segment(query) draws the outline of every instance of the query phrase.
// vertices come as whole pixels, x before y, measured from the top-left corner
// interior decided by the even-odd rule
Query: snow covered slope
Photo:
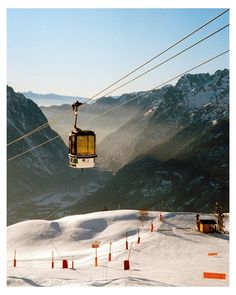
[[[202,234],[194,230],[195,222],[195,213],[164,213],[164,220],[160,222],[158,212],[150,211],[144,223],[139,219],[139,211],[133,210],[118,210],[116,211],[107,211],[81,215],[70,216],[51,221],[41,220],[31,220],[15,224],[8,227],[8,255],[7,260],[8,286],[228,286],[229,264],[229,234]],[[217,272],[226,273],[226,280],[203,279],[203,272]],[[96,241],[100,241],[100,246],[98,250],[98,266],[95,268],[95,250],[90,245]],[[127,259],[130,250],[130,270],[124,270],[123,262]],[[69,269],[62,269],[62,259],[68,259]],[[55,268],[51,269],[51,259],[52,251],[54,251],[55,263]],[[16,251],[17,265],[13,268],[13,258],[14,248]],[[129,250],[126,250],[126,233],[128,233]],[[111,241],[111,261],[108,261],[109,246]],[[208,256],[208,252],[217,252],[218,256]],[[137,244],[137,234],[138,228],[141,242]],[[154,232],[150,231],[151,221],[154,225]],[[204,215],[204,219],[213,217]],[[225,224],[228,230],[228,218]],[[74,261],[74,267],[72,270],[72,261]]]

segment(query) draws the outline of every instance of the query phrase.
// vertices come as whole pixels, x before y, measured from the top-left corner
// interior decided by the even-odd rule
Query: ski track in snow
[[[8,226],[7,285],[12,287],[17,286],[45,287],[66,286],[74,287],[87,286],[99,286],[103,287],[116,286],[150,286],[155,287],[162,286],[228,286],[229,264],[229,234],[203,234],[195,231],[195,213],[166,213],[163,221],[159,222],[159,212],[150,211],[147,220],[142,223],[138,217],[140,211],[132,210],[117,210],[92,213],[65,217],[54,221],[38,220],[31,220]],[[226,273],[226,280],[203,279],[203,271]],[[132,243],[130,259],[130,270],[124,270],[123,263],[127,258],[129,251],[125,249],[125,234],[128,232],[129,249]],[[95,250],[90,246],[93,241],[101,241],[98,251],[98,267],[94,265]],[[112,242],[112,261],[108,261],[109,242]],[[69,269],[62,269],[62,259],[68,259]],[[13,256],[14,250],[16,248],[17,266],[13,268]],[[55,268],[51,269],[51,260],[52,250],[54,250]],[[137,231],[139,227],[141,243],[137,244]],[[217,252],[219,256],[208,256],[208,252]],[[150,232],[151,219],[153,220],[154,231]],[[200,217],[212,217],[204,214]],[[228,219],[226,219],[226,228],[228,228]],[[74,269],[72,269],[72,259],[74,263]]]

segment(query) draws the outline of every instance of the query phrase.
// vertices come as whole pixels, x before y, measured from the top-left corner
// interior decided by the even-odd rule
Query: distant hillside
[[[63,104],[71,104],[75,101],[78,100],[82,102],[86,100],[87,99],[82,97],[72,96],[60,95],[52,93],[44,94],[35,93],[31,91],[27,91],[29,92],[22,92],[22,93],[25,97],[30,99],[34,101],[37,105],[42,106],[60,105]]]

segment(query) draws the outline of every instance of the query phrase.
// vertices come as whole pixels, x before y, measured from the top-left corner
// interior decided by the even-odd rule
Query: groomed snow
[[[159,212],[149,212],[147,220],[142,223],[139,218],[139,211],[133,210],[119,210],[115,211],[106,211],[66,217],[54,221],[39,220],[31,220],[15,224],[8,227],[7,232],[8,245],[7,262],[7,286],[68,286],[72,287],[89,286],[150,286],[154,287],[163,286],[228,286],[229,264],[229,234],[203,234],[195,231],[195,213],[165,213],[163,222],[159,221]],[[226,280],[204,279],[203,272],[215,272],[226,273]],[[130,270],[124,270],[124,262],[127,258],[129,251],[125,249],[125,241],[126,231],[128,235],[129,250],[132,244],[130,255]],[[100,241],[100,246],[98,250],[98,266],[95,268],[95,249],[90,246],[95,241]],[[62,259],[68,259],[69,269],[62,269]],[[112,241],[112,260],[108,262],[109,245]],[[54,251],[55,263],[55,268],[51,269],[51,259],[52,251]],[[14,248],[16,250],[17,266],[13,267]],[[137,244],[137,231],[139,227],[141,242]],[[217,252],[218,256],[208,256],[208,252]],[[151,220],[153,220],[154,232],[150,231]],[[201,215],[201,217],[213,218],[211,216]],[[225,224],[228,231],[228,217]],[[72,269],[72,259],[74,263],[74,269]]]

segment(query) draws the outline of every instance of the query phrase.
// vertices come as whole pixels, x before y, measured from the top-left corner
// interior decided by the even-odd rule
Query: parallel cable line
[[[145,75],[155,69],[159,67],[164,64],[180,55],[190,49],[204,41],[216,34],[228,27],[229,27],[229,24],[227,24],[214,32],[208,35],[195,43],[191,45],[174,55],[162,62],[158,64],[146,71],[130,80],[116,88],[105,94],[105,96],[108,95],[113,92],[121,88],[122,88],[132,82]]]
[[[176,79],[210,62],[229,52],[229,50],[226,50],[211,58],[193,67],[188,70],[183,72],[172,78],[164,82],[149,90],[150,91],[151,91],[155,90]],[[88,121],[81,124],[82,126],[96,120],[100,118],[106,114],[113,111],[130,102],[147,95],[142,93],[143,94],[138,95],[133,98],[118,105],[112,108],[89,120]],[[33,150],[50,142],[54,140],[54,139],[61,138],[61,135],[58,135],[32,148],[17,155],[12,157],[13,158],[8,159],[8,162],[21,156]],[[62,135],[67,133],[65,132],[66,133],[62,133]]]
[[[85,103],[86,103],[107,90],[113,86],[117,84],[143,67],[158,57],[162,55],[182,42],[214,21],[230,10],[228,8],[221,13],[208,21],[187,35],[168,47],[168,48],[159,53],[139,66],[130,72],[125,75],[115,82],[111,84],[105,88],[101,91],[97,93],[84,102]],[[41,130],[47,127],[52,123],[69,114],[72,111],[69,111],[62,113],[50,121],[42,125],[35,129],[20,137],[7,144],[7,146],[9,146],[14,143],[28,136],[32,135],[32,134]],[[128,82],[121,86],[113,90],[106,94],[105,95],[105,96],[126,85],[132,81],[134,81],[132,80]],[[140,77],[144,75],[144,73],[139,76]]]
[[[59,119],[60,119],[65,116],[69,114],[70,112],[71,114],[71,110],[66,112],[65,112],[61,114],[53,119],[52,119],[46,123],[29,132],[18,138],[14,140],[7,144],[7,146],[9,146],[14,143],[23,139],[47,127],[52,123]]]
[[[97,93],[88,100],[90,100],[94,98],[102,93],[113,86],[126,78],[140,69],[146,65],[151,62],[158,57],[162,55],[171,49],[185,40],[211,23],[229,11],[229,9],[227,9],[212,19],[208,21],[204,24],[193,31],[170,46],[166,49],[162,51],[142,64],[130,72],[125,75],[121,78],[112,84],[108,86],[103,90]]]
[[[194,70],[200,67],[217,58],[229,52],[229,50],[226,50],[215,56],[209,59],[194,67],[174,77],[167,81],[166,81],[151,89],[148,91],[152,91],[155,90],[176,79],[181,77],[181,76],[186,74],[193,70]],[[116,106],[104,112],[96,117],[89,120],[81,124],[82,126],[96,120],[106,114],[128,103],[141,97],[147,95],[142,93],[143,94],[138,95],[131,99]]]

